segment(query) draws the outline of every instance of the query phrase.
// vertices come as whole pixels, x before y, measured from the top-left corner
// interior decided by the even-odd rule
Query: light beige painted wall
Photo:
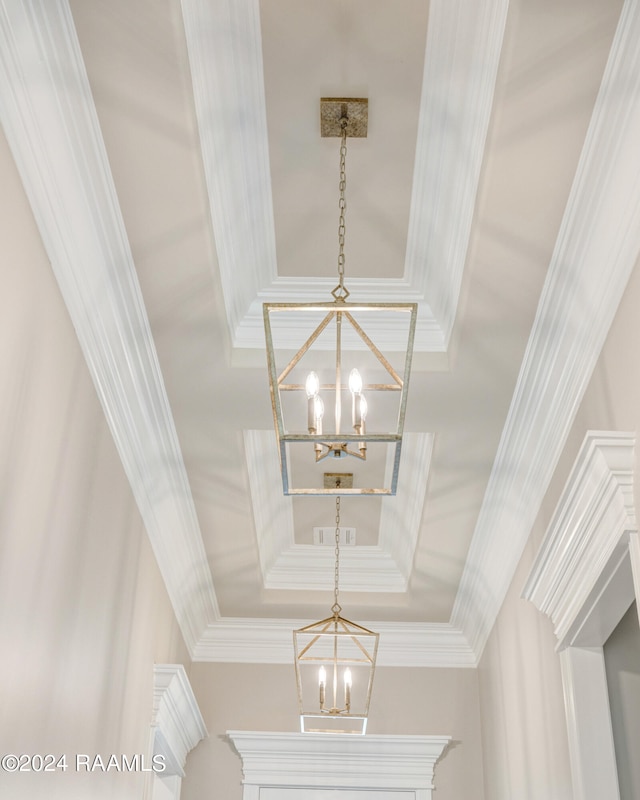
[[[640,796],[640,761],[638,757],[638,743],[640,739],[640,629],[638,613],[638,607],[634,602],[604,645],[604,652],[617,766],[621,800],[638,800]]]
[[[198,745],[188,757],[181,800],[207,800],[211,797],[242,800],[241,760],[225,737],[226,730],[299,731],[294,666],[194,663],[190,674],[191,681],[209,732],[209,737]],[[454,741],[434,771],[438,800],[483,800],[479,712],[476,670],[466,669],[377,668],[367,732],[376,734],[414,734],[451,735]]]
[[[520,598],[522,590],[554,509],[587,431],[592,430],[640,431],[640,362],[638,358],[638,343],[640,339],[640,268],[636,265],[578,411],[515,576],[481,660],[479,678],[485,796],[489,800],[570,800],[572,794],[568,758],[567,739],[559,661],[550,624],[533,606]],[[636,478],[635,493],[637,506],[640,495],[640,486]]]
[[[0,251],[2,258],[0,305],[0,470],[0,754],[68,754],[68,770],[51,774],[0,772],[0,797],[16,800],[81,800],[111,798],[138,800],[144,796],[145,773],[75,773],[75,754],[126,755],[149,752],[154,662],[184,662],[187,654],[136,507],[76,339],[3,137],[0,140]]]

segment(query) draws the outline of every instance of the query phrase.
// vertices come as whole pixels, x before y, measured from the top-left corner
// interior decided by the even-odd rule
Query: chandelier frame
[[[331,616],[293,631],[294,657],[301,732],[365,734],[368,717],[379,642],[379,634],[341,616],[342,608],[339,602],[340,542],[341,501],[339,495],[336,499],[335,534],[334,600],[331,610]],[[318,684],[312,686],[313,680],[309,672],[318,665]],[[309,707],[317,685],[318,706],[313,710]],[[352,678],[351,667],[357,672],[355,687]],[[340,677],[345,682],[343,691],[339,689]]]
[[[339,296],[331,302],[293,303],[264,303],[263,308],[270,395],[280,461],[284,495],[396,495],[397,486],[417,316],[417,303],[352,303]],[[350,433],[314,433],[288,432],[285,425],[281,392],[299,392],[304,395],[304,384],[287,383],[288,375],[310,349],[318,337],[335,318],[338,331],[344,321],[351,325],[367,348],[386,371],[389,378],[387,383],[365,384],[362,389],[372,392],[399,392],[398,414],[395,430],[383,433],[356,432]],[[287,449],[289,445],[297,445],[311,442],[318,453],[320,448],[325,448],[325,454],[315,460],[320,460],[329,454],[326,448],[332,446],[334,456],[339,447],[345,454],[360,457],[354,448],[360,449],[362,445],[388,443],[395,446],[392,469],[389,486],[344,488],[294,487],[291,479]],[[409,315],[403,374],[398,373],[353,316],[357,312],[396,312]],[[278,371],[272,332],[271,315],[301,312],[323,312],[326,316],[307,338],[283,369]],[[340,334],[336,346],[336,383],[322,386],[338,394],[347,388],[341,381],[342,350]]]

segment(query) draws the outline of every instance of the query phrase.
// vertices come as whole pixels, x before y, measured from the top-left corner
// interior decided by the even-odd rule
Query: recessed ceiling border
[[[195,661],[218,662],[293,664],[292,631],[309,624],[310,620],[284,620],[249,618],[225,618],[209,626],[196,646],[193,657]],[[449,668],[473,668],[477,666],[475,655],[463,633],[448,623],[395,623],[371,621],[360,623],[380,633],[377,661],[377,666]]]
[[[192,658],[208,660],[286,662],[291,656],[291,630],[301,622],[221,618],[171,413],[129,247],[97,117],[68,3],[58,0],[31,14],[26,4],[18,4],[0,19],[2,122],[46,248],[140,512],[185,643]],[[389,662],[411,660],[418,665],[473,666],[473,655],[461,633],[446,625],[382,625],[376,627],[388,629]],[[28,73],[43,92],[30,93]],[[26,73],[25,58],[36,72]],[[161,500],[157,486],[164,487]]]
[[[415,352],[444,352],[447,348],[455,317],[479,181],[509,0],[432,0],[430,5],[404,279],[351,281],[361,300],[386,298],[387,302],[419,302],[415,347]],[[261,303],[273,298],[284,302],[283,289],[295,291],[295,301],[313,302],[318,299],[319,279],[288,278],[286,288],[277,271],[260,23],[259,0],[204,2],[197,0],[181,0],[194,92],[194,99],[228,325],[233,347],[264,348]],[[303,323],[294,335],[299,339],[304,331]]]
[[[279,460],[272,430],[245,430],[244,435],[245,454],[260,563],[265,589],[301,590],[310,588],[328,590],[333,588],[334,555],[332,550],[294,543],[293,500],[278,490],[274,492],[274,476],[279,476]],[[400,470],[405,477],[399,484],[396,497],[382,497],[378,546],[358,546],[354,549],[344,548],[341,553],[341,587],[344,591],[389,592],[403,592],[407,590],[422,517],[433,444],[433,434],[412,432],[404,435]]]
[[[0,17],[0,117],[44,244],[141,515],[186,645],[191,651],[208,623],[220,615],[183,459],[135,269],[94,104],[69,5],[65,0],[45,3],[8,3]]]
[[[4,91],[0,99],[3,123],[35,215],[145,524],[181,630],[191,653],[206,660],[247,660],[256,646],[268,658],[272,647],[279,648],[301,621],[231,620],[220,617],[161,375],[135,275],[104,148],[68,6],[62,1],[40,7],[36,20],[24,4],[12,7],[19,20],[5,14],[0,23]],[[627,1],[618,28],[534,326],[450,624],[416,626],[370,623],[387,637],[389,661],[434,666],[474,666],[483,649],[612,320],[640,247],[640,50],[640,9]],[[35,47],[38,56],[29,67],[41,65],[44,96],[58,100],[42,109],[28,93],[22,60]],[[159,462],[165,469],[158,484],[169,487],[171,514],[157,515],[156,471]],[[16,48],[16,30],[32,38],[28,48]],[[111,303],[95,303],[107,286]],[[580,281],[570,268],[580,264]],[[64,72],[66,84],[55,79]]]
[[[506,24],[509,0],[430,0],[422,88],[405,262],[404,280],[424,297],[441,330],[445,350],[448,346],[454,323],[470,237]]]
[[[640,6],[631,0],[626,0],[616,31],[525,354],[457,594],[451,619],[454,626],[464,632],[479,659],[501,606],[612,323],[630,275],[640,255],[640,50]]]

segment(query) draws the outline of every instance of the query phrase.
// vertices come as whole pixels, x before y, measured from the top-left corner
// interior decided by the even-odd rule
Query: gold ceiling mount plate
[[[353,489],[353,473],[324,473],[323,487],[325,490],[330,489]]]
[[[346,133],[348,138],[366,138],[368,129],[368,98],[321,98],[320,103],[321,127],[321,137],[342,137],[341,119],[346,117],[347,123]]]

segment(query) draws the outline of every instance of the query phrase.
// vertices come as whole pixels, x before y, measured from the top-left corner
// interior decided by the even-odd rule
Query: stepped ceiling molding
[[[314,524],[331,524],[333,511],[316,500],[283,498],[271,421],[265,362],[237,354],[263,348],[261,302],[325,298],[334,281],[313,259],[327,237],[314,204],[334,152],[317,152],[315,108],[323,90],[370,93],[370,136],[352,161],[374,188],[354,189],[352,237],[365,265],[376,265],[377,250],[396,257],[348,280],[358,299],[414,300],[421,304],[417,351],[446,354],[445,361],[418,360],[412,378],[398,496],[380,501],[349,500],[342,519],[358,529],[358,545],[344,553],[345,608],[381,634],[379,664],[473,668],[481,655],[640,250],[640,14],[637,4],[592,0],[587,10],[564,3],[550,28],[545,9],[522,0],[432,0],[401,0],[402,11],[368,0],[365,26],[358,1],[347,12],[338,3],[165,0],[154,14],[138,2],[5,1],[0,8],[0,110],[3,128],[190,654],[198,660],[291,663],[291,633],[329,606],[327,556],[305,539]]]
[[[615,597],[609,592],[612,620],[602,637],[606,640],[635,598],[629,537],[638,534],[633,489],[635,454],[635,433],[589,431],[584,441],[550,524],[522,595],[552,620],[559,648],[575,643],[588,630],[588,620],[583,619],[606,594],[609,585],[615,585]],[[607,615],[600,611],[598,624],[604,628]],[[622,578],[621,573],[626,569],[629,574]],[[612,584],[612,577],[617,574],[619,578]]]
[[[508,4],[507,0],[483,0],[473,4],[432,0],[427,33],[405,269],[402,279],[349,279],[358,301],[419,302],[419,314],[415,351],[444,351],[448,345],[455,316],[470,232]],[[277,273],[259,6],[258,0],[203,2],[199,0],[182,0],[182,4],[200,139],[228,323],[234,347],[264,348],[262,302],[310,302],[326,300],[336,280],[318,280],[318,276],[279,278]],[[447,110],[454,118],[459,140],[452,142],[442,121],[443,87],[447,87]],[[457,212],[443,217],[440,210],[456,206]],[[466,18],[462,26],[459,13],[463,5]],[[304,340],[304,324],[297,334]],[[209,32],[215,32],[215,48]]]
[[[640,8],[628,1],[624,6],[599,91],[518,380],[460,586],[452,619],[468,635],[475,652],[481,652],[499,609],[545,493],[632,270],[640,253],[640,155],[635,140],[640,131],[640,53],[636,45],[640,34]]]
[[[330,592],[333,588],[334,548],[295,544],[293,504],[292,498],[272,491],[272,475],[279,472],[278,452],[273,447],[273,431],[245,431],[245,449],[264,587],[278,589],[293,589],[318,588]],[[407,434],[403,443],[401,469],[409,473],[409,478],[401,485],[397,496],[389,503],[387,498],[382,498],[377,545],[342,549],[340,564],[341,579],[340,586],[343,591],[384,592],[404,592],[407,588],[417,543],[416,536],[423,510],[433,438],[430,434]]]

